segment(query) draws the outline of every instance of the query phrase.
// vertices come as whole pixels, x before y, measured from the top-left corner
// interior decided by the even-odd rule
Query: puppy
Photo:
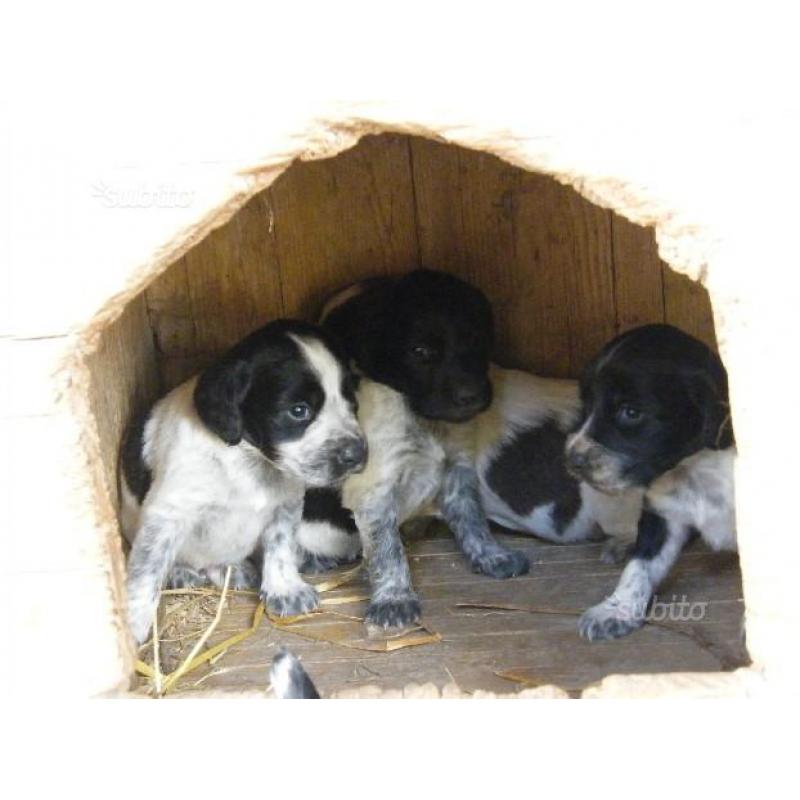
[[[295,533],[301,517],[306,486],[339,485],[348,474],[363,468],[366,460],[366,444],[357,422],[354,379],[329,336],[314,326],[292,321],[276,321],[251,334],[200,375],[175,388],[132,427],[121,452],[122,529],[132,545],[128,566],[128,621],[138,643],[147,637],[163,583],[221,583],[227,566],[232,566],[234,585],[259,585],[266,607],[278,616],[305,613],[318,606],[317,592],[298,575]],[[257,569],[250,559],[255,556],[263,560],[263,569]]]
[[[572,475],[566,467],[565,448],[568,433],[574,429],[580,416],[580,402],[577,382],[539,377],[525,372],[493,366],[490,372],[495,395],[491,407],[471,423],[482,502],[488,518],[504,527],[558,543],[572,543],[611,537],[604,550],[603,561],[618,560],[620,553],[634,540],[644,490],[634,487],[611,497]]]
[[[372,598],[365,617],[368,627],[385,629],[405,627],[419,621],[420,605],[411,583],[408,565],[399,534],[399,524],[421,514],[438,513],[444,518],[474,571],[502,579],[526,573],[530,565],[524,554],[504,548],[493,538],[480,502],[480,488],[473,457],[453,431],[483,411],[491,404],[492,390],[488,373],[493,337],[492,309],[482,292],[451,275],[421,268],[399,279],[377,279],[353,286],[333,297],[323,312],[324,326],[340,338],[357,370],[366,378],[359,389],[360,417],[372,454],[365,471],[344,484],[344,506],[353,510],[372,585]],[[324,530],[338,537],[343,530],[330,515],[326,521],[316,520],[319,541],[325,538]],[[304,525],[300,535],[305,549],[314,550],[313,538]]]
[[[573,473],[600,491],[614,496],[633,487],[645,488],[644,509],[640,517],[635,548],[612,596],[583,614],[579,625],[580,633],[589,640],[617,638],[642,626],[652,595],[677,559],[685,543],[695,531],[714,549],[736,549],[733,472],[735,453],[728,399],[727,375],[720,359],[698,340],[669,325],[649,325],[625,333],[608,344],[586,370],[581,381],[582,425],[567,441],[567,465]]]

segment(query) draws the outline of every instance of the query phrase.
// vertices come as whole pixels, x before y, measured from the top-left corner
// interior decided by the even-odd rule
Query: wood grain
[[[704,342],[713,349],[717,349],[717,344],[710,298],[706,289],[700,284],[664,265],[663,273],[665,306],[665,321],[680,328]]]
[[[660,595],[668,603],[673,596],[706,603],[703,621],[675,623],[678,631],[648,626],[619,641],[588,643],[577,635],[577,612],[597,602],[613,588],[620,571],[599,562],[600,545],[555,546],[524,537],[504,537],[507,545],[526,551],[535,566],[529,575],[507,581],[496,581],[472,574],[451,537],[438,529],[430,537],[407,544],[412,576],[422,600],[425,625],[442,635],[442,642],[390,653],[363,652],[332,643],[314,642],[267,624],[254,636],[228,652],[212,667],[204,667],[182,682],[181,690],[188,693],[199,680],[198,688],[239,689],[265,688],[270,660],[281,646],[296,652],[324,694],[376,683],[385,689],[430,681],[441,687],[453,680],[464,690],[516,691],[520,686],[497,675],[509,671],[532,683],[554,683],[575,692],[609,674],[732,669],[748,662],[740,635],[743,610],[740,572],[736,555],[711,553],[701,547],[690,547],[682,556]],[[324,613],[303,623],[304,628],[332,639],[357,643],[367,641],[361,621]],[[233,598],[214,636],[221,640],[250,625],[255,602],[248,598]],[[458,607],[466,603],[560,609],[566,614],[535,614],[513,611]],[[368,591],[363,573],[356,583],[335,589],[324,597],[350,596]],[[341,614],[362,617],[367,603],[360,601],[332,607]],[[164,644],[164,657],[170,664],[181,659],[175,643]]]
[[[664,307],[664,290],[663,271],[665,267],[658,254],[653,230],[636,225],[613,213],[611,219],[614,263],[616,315],[616,332],[620,333],[643,324],[663,322],[665,318]]]
[[[100,439],[104,445],[101,450],[102,461],[101,468],[112,498],[117,498],[117,458],[119,442],[131,416],[147,407],[160,394],[154,343],[143,295],[139,295],[127,307],[121,316],[103,331],[96,349],[87,359],[91,377],[90,400]]]
[[[287,315],[314,317],[327,297],[335,290],[361,278],[407,271],[418,264],[419,258],[415,223],[408,145],[405,136],[364,137],[358,146],[341,154],[337,158],[296,164],[276,181],[270,192],[275,213],[278,258],[282,277],[284,310]]]
[[[420,264],[452,272],[482,288],[494,306],[497,329],[496,357],[501,363],[555,376],[577,376],[594,353],[616,333],[647,322],[668,321],[714,345],[713,323],[708,295],[702,287],[672,272],[659,258],[653,233],[592,204],[549,177],[520,170],[491,155],[420,138],[389,134],[366,137],[336,158],[293,165],[272,187],[255,197],[228,224],[214,232],[147,288],[146,297],[164,389],[171,388],[254,328],[279,315],[314,317],[325,298],[337,289],[363,277],[401,273]]]

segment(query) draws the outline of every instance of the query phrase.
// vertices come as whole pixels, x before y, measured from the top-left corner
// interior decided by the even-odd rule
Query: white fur
[[[370,454],[366,468],[362,473],[349,476],[343,487],[343,500],[345,507],[356,510],[370,503],[374,497],[390,491],[395,495],[399,524],[413,517],[435,511],[432,504],[441,486],[445,465],[445,451],[428,427],[413,413],[402,395],[389,387],[363,378],[359,390],[359,420],[367,440]]]
[[[153,482],[143,504],[139,504],[122,481],[122,522],[126,538],[133,543],[144,516],[156,514],[192,521],[178,551],[180,561],[196,569],[243,560],[253,552],[260,532],[260,525],[288,492],[297,491],[300,481],[280,471],[266,461],[261,454],[245,442],[229,447],[206,428],[198,417],[192,398],[197,378],[192,378],[175,389],[155,405],[145,427],[143,457],[153,476]]]
[[[343,371],[340,364],[320,341],[295,335],[289,335],[299,347],[306,360],[316,373],[324,392],[324,403],[317,415],[299,439],[281,444],[280,448],[281,466],[296,474],[302,475],[310,485],[323,486],[329,483],[327,474],[316,473],[307,466],[315,461],[314,456],[337,438],[348,436],[357,437],[361,434],[357,422],[350,406],[342,394]]]
[[[128,618],[134,637],[141,642],[149,632],[160,589],[174,564],[215,575],[224,565],[237,565],[259,550],[263,553],[262,593],[273,613],[290,614],[312,610],[319,602],[315,591],[302,580],[297,569],[296,532],[300,522],[306,485],[329,484],[326,462],[319,455],[345,438],[361,436],[354,413],[342,394],[342,368],[325,346],[311,338],[292,336],[307,364],[314,370],[323,390],[325,402],[300,439],[278,445],[278,466],[245,441],[229,447],[200,421],[193,399],[197,377],[174,389],[153,407],[144,429],[142,456],[154,479],[141,505],[121,477],[121,526],[132,546],[128,579]]]
[[[361,551],[359,537],[348,532],[324,520],[303,520],[297,531],[297,541],[300,546],[310,553],[317,555],[350,561],[355,559]]]
[[[635,557],[627,564],[612,595],[585,612],[579,623],[580,632],[587,638],[594,639],[622,635],[642,625],[650,599],[677,560],[693,528],[699,531],[701,537],[713,550],[736,550],[734,479],[735,447],[721,451],[702,450],[686,458],[674,468],[654,481],[647,491],[645,498],[646,507],[661,516],[666,522],[667,535],[661,550],[651,559]]]
[[[685,459],[673,469],[655,480],[646,493],[647,505],[662,516],[680,525],[693,527],[699,531],[703,540],[714,550],[737,550],[736,535],[734,481],[735,447],[722,450],[702,450]]]

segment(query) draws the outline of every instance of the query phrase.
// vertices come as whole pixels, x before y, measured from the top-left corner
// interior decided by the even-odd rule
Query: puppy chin
[[[451,406],[445,406],[426,404],[412,404],[412,410],[419,416],[432,421],[436,421],[452,423],[463,423],[469,421],[479,414],[487,410],[491,402],[489,398],[484,402],[467,407]]]
[[[588,469],[581,471],[568,469],[573,476],[589,485],[598,491],[608,495],[618,495],[632,488],[636,483],[625,474],[619,463],[602,458]]]
[[[599,454],[599,448],[595,448],[588,465],[577,468],[571,465],[568,458],[565,465],[568,472],[572,477],[589,485],[598,491],[608,495],[618,495],[633,487],[636,483],[627,475],[623,464],[605,453]]]

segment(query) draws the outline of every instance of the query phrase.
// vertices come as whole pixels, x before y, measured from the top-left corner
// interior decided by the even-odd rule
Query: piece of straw
[[[160,664],[158,624],[158,604],[153,613],[153,647],[154,689],[157,696],[160,696],[162,692],[162,676]]]
[[[220,620],[227,594],[232,568],[228,565],[226,572],[224,583],[215,615],[212,621],[204,633],[195,644],[190,653],[178,669],[171,673],[166,680],[163,687],[164,692],[168,691],[185,673],[204,645],[215,629]]]
[[[326,592],[344,585],[350,582],[359,575],[362,569],[362,564],[358,564],[357,566],[347,571],[336,577],[313,584],[314,588],[319,592]]]

